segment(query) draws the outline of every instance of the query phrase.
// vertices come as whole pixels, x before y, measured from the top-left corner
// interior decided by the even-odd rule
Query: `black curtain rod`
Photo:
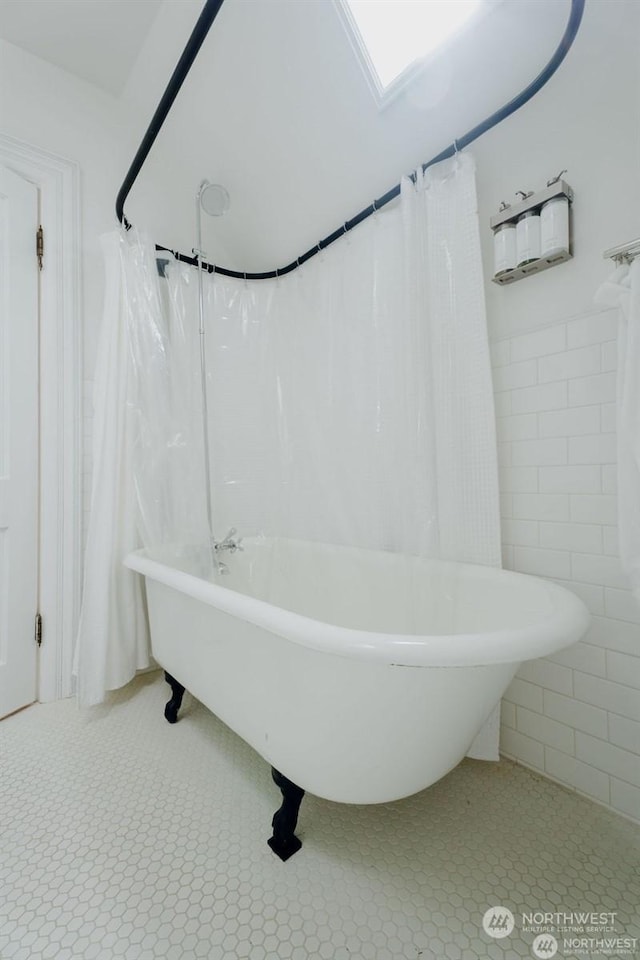
[[[119,221],[128,229],[130,225],[124,215],[124,203],[187,74],[224,0],[207,0],[204,8],[167,87],[118,195],[116,203],[116,213]],[[522,107],[549,81],[565,58],[574,41],[583,16],[585,0],[571,0],[571,8],[566,28],[558,46],[548,63],[533,81],[519,94],[430,160],[421,165],[424,173],[430,166],[454,155]],[[296,259],[282,268],[258,273],[236,271],[202,261],[202,269],[235,278],[251,280],[271,279],[288,274],[336,241],[399,195],[401,187],[397,184],[386,193]],[[156,250],[169,252],[179,261],[197,266],[199,259],[182,254],[156,243]]]

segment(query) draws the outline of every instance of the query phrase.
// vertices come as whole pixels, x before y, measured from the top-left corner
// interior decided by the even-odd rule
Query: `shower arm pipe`
[[[432,165],[451,157],[517,111],[538,93],[553,76],[565,58],[575,39],[583,16],[585,0],[571,0],[569,18],[563,35],[554,53],[544,68],[520,93],[499,109],[428,161],[422,164],[423,173]],[[176,259],[208,271],[239,279],[251,280],[274,279],[291,272],[336,241],[397,197],[402,189],[398,184],[286,266],[265,272],[243,272],[204,262],[200,265],[197,257],[188,256],[156,243],[156,250],[169,252]],[[166,91],[152,121],[157,127],[147,151],[142,153],[149,134],[148,130],[132,166],[139,160],[135,176],[121,188],[116,206],[117,217],[128,229],[129,225],[124,216],[124,201],[175,97],[172,98],[160,120],[160,109],[166,97]],[[208,0],[187,47],[189,47],[210,4],[220,7],[222,0]],[[174,81],[185,55],[184,53],[169,83]],[[187,68],[187,72],[196,54],[193,55]],[[215,17],[215,12],[210,20],[207,30]],[[409,176],[415,181],[415,173]],[[184,79],[182,75],[178,89]]]

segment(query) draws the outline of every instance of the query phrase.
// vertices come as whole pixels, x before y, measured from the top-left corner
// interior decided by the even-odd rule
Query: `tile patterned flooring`
[[[640,937],[640,834],[637,827],[565,789],[507,761],[491,764],[468,760],[430,789],[400,802],[377,806],[348,806],[305,796],[297,831],[304,848],[284,864],[267,847],[271,817],[281,801],[265,761],[187,693],[178,724],[169,727],[162,715],[169,689],[155,673],[144,675],[94,711],[80,712],[72,700],[32,707],[0,723],[0,960],[241,960],[432,960],[477,960],[553,956],[553,942],[524,927],[523,912],[611,911],[614,929],[621,937]],[[625,951],[594,945],[600,933],[569,941],[555,928],[558,957],[640,956],[630,941]],[[483,915],[495,905],[511,909],[516,925],[509,935],[497,939],[483,930]]]

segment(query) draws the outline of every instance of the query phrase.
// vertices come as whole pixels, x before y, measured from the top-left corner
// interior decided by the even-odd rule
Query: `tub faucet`
[[[242,542],[242,538],[236,538],[237,531],[236,528],[231,528],[223,540],[219,541],[214,540],[214,548],[216,552],[220,552],[227,551],[234,554],[237,551],[243,551]]]

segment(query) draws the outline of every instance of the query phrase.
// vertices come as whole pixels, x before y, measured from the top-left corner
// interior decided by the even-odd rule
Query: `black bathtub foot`
[[[282,806],[275,813],[272,821],[273,835],[267,842],[271,849],[282,861],[286,861],[301,848],[302,843],[294,834],[301,802],[304,796],[304,790],[293,783],[277,770],[272,767],[272,778],[281,791],[283,798]]]
[[[165,706],[164,715],[167,721],[172,724],[177,722],[178,716],[178,712],[180,708],[185,690],[185,688],[168,673],[165,671],[165,680],[170,685],[172,692],[172,696]]]

